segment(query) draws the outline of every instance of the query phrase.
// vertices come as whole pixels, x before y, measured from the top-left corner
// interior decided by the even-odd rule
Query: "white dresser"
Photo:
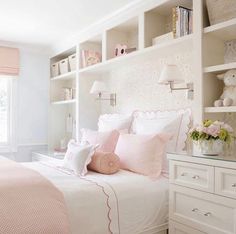
[[[213,234],[236,234],[236,157],[221,158],[219,157],[199,157],[183,155],[169,154],[168,157],[170,161],[170,182],[169,205],[169,216],[170,220],[169,225],[169,234],[200,234],[204,233]]]

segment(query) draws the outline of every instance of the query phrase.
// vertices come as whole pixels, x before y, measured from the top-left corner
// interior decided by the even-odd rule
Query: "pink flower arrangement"
[[[219,139],[228,143],[230,143],[232,139],[233,138],[234,138],[233,134],[233,130],[231,126],[223,122],[218,121],[206,120],[201,125],[197,125],[197,126],[191,129],[189,134],[191,139],[195,141],[212,140],[217,140]]]

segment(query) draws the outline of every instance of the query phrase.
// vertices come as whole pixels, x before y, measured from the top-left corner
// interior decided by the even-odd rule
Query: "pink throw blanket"
[[[69,228],[69,223],[65,204],[63,194],[49,181],[37,172],[30,169],[26,168],[19,164],[8,160],[0,160],[0,233],[9,234],[66,234],[70,233]]]

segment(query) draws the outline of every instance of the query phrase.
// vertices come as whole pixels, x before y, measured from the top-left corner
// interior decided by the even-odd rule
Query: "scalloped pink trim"
[[[102,191],[106,197],[106,204],[108,208],[107,217],[109,221],[108,228],[109,233],[112,234],[113,232],[111,230],[111,224],[112,220],[111,215],[111,210],[110,201],[109,203],[110,198],[109,194],[105,191],[105,187],[97,182],[80,175],[76,175],[81,179],[86,180],[86,181],[94,184],[102,189]],[[77,176],[72,172],[68,171],[63,168],[57,166],[51,165],[46,164],[48,163],[38,162],[41,164],[54,169],[59,171],[68,175]],[[120,229],[120,226],[119,227]]]
[[[94,181],[91,179],[90,179],[83,177],[80,176],[80,179],[86,180],[86,181],[94,184],[102,189],[102,191],[106,197],[106,204],[108,208],[107,219],[108,217],[109,222],[108,226],[108,230],[110,234],[114,234],[113,233],[111,230],[111,221],[112,223],[111,214],[111,208],[109,204],[110,204],[109,199],[110,201],[110,197],[108,193],[106,193],[105,188],[104,186],[99,184],[98,182]]]

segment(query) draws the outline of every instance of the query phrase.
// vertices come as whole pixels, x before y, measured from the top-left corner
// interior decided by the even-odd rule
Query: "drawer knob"
[[[204,213],[204,216],[208,217],[211,216],[211,212],[208,212]]]
[[[181,175],[182,177],[187,175],[185,174],[187,173],[182,172],[184,173],[181,173]]]
[[[230,186],[235,187],[236,187],[236,183],[234,183]]]
[[[197,175],[195,175],[191,178],[198,180],[200,177]]]

